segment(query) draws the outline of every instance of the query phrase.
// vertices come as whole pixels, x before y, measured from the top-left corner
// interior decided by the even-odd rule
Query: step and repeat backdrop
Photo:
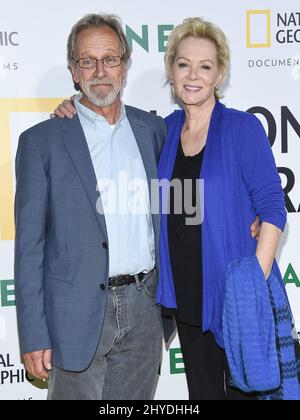
[[[260,118],[268,134],[285,191],[288,222],[278,254],[278,259],[294,314],[298,332],[300,328],[300,258],[299,254],[300,220],[300,9],[299,0],[228,0],[224,2],[217,0],[189,0],[184,2],[171,0],[132,0],[128,1],[114,0],[107,2],[96,0],[53,0],[47,3],[36,0],[2,0],[0,7],[0,399],[46,399],[46,384],[29,377],[26,373],[19,354],[15,307],[14,282],[14,235],[13,206],[15,182],[14,175],[14,159],[20,133],[29,127],[49,117],[50,113],[62,99],[68,97],[74,93],[71,77],[66,64],[66,40],[72,25],[85,14],[100,11],[117,14],[121,17],[133,54],[123,97],[125,103],[166,116],[176,107],[171,99],[164,72],[163,57],[169,34],[173,27],[189,16],[201,16],[219,25],[227,35],[231,50],[231,66],[229,78],[223,89],[224,103],[228,106],[252,112]],[[165,351],[155,399],[187,399],[187,390],[182,356],[177,336]]]

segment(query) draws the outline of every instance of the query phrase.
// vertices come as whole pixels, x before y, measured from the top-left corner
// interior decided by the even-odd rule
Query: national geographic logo
[[[300,12],[289,13],[285,13],[277,14],[276,21],[276,39],[277,43],[282,44],[300,44]]]
[[[246,13],[246,42],[247,48],[269,48],[274,44],[278,44],[282,45],[287,44],[300,44],[300,12],[283,12],[279,13],[269,10],[248,10]]]
[[[265,49],[276,46],[278,47],[285,46],[294,46],[300,44],[300,12],[283,12],[279,13],[272,10],[248,10],[246,13],[246,44],[248,49],[258,48]],[[264,69],[269,70],[272,68],[291,68],[291,77],[295,80],[300,80],[300,56],[297,51],[296,53],[284,56],[274,56],[274,54],[268,56],[252,57],[248,60],[248,68],[253,69]]]
[[[12,113],[41,112],[51,113],[64,98],[46,98],[34,99],[36,98],[22,99],[15,98],[13,99],[0,99],[0,177],[0,240],[5,241],[10,241],[14,240],[14,228],[13,205],[13,197],[14,193],[13,188],[13,176],[14,176],[11,150],[10,117]]]
[[[270,47],[271,43],[271,10],[251,10],[246,12],[246,23],[247,45],[248,48],[257,48]]]

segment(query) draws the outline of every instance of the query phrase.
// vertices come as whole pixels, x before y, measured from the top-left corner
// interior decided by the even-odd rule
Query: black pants
[[[228,385],[229,377],[229,371],[226,358],[225,351],[220,348],[216,343],[214,337],[210,332],[203,334],[201,327],[191,326],[177,321],[177,327],[183,355],[187,380],[190,400],[255,400],[255,395],[244,393]]]

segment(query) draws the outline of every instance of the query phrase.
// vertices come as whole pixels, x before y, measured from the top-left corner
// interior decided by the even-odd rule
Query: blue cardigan
[[[254,115],[228,108],[217,101],[212,114],[200,177],[204,182],[204,219],[202,227],[203,291],[202,326],[203,332],[210,331],[214,334],[217,343],[224,348],[222,329],[222,315],[225,292],[225,275],[230,262],[241,257],[251,256],[255,254],[257,241],[250,236],[250,227],[257,214],[261,221],[269,222],[283,230],[286,222],[286,215],[283,190],[268,139],[260,122]],[[160,245],[160,277],[157,292],[157,303],[169,308],[177,308],[172,270],[169,253],[167,225],[167,213],[168,193],[161,188],[160,193],[162,211]],[[182,128],[185,118],[185,112],[179,109],[166,118],[168,133],[161,155],[158,170],[159,179],[171,180]],[[274,268],[280,276],[276,262]]]

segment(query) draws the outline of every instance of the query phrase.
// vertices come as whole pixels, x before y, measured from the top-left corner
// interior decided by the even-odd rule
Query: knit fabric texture
[[[275,324],[275,330],[277,353],[280,370],[280,386],[274,391],[258,396],[258,399],[265,400],[300,400],[300,347],[297,333],[292,316],[289,304],[284,293],[283,293],[277,278],[273,275],[272,278],[267,282],[269,291],[270,298]]]
[[[226,353],[231,373],[233,385],[245,392],[257,392],[257,399],[268,400],[300,400],[299,341],[293,337],[294,328],[292,315],[282,281],[272,272],[267,282],[256,256],[247,258],[242,258],[231,263],[226,276],[226,290],[223,314],[223,333]]]

